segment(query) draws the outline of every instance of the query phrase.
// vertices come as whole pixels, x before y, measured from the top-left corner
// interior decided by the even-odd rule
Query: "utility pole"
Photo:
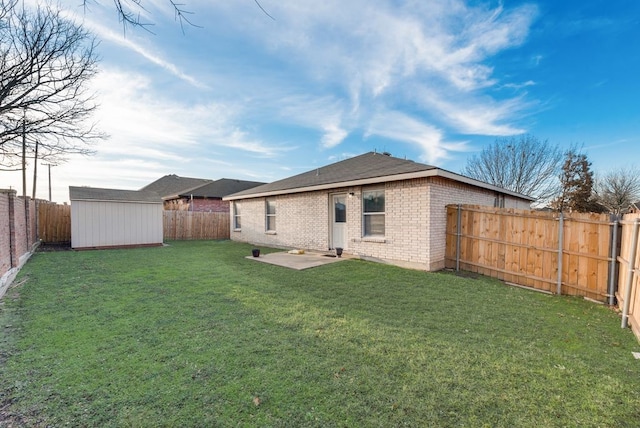
[[[27,195],[26,174],[26,110],[24,119],[23,117],[22,132],[22,178],[23,196],[25,199]]]
[[[36,199],[36,193],[37,173],[38,153],[38,144],[37,141],[35,146],[34,165],[33,181],[32,192],[32,199]]]
[[[49,198],[50,203],[52,200],[51,180],[51,167],[57,165],[47,164],[43,164],[43,165],[48,167],[48,182]]]

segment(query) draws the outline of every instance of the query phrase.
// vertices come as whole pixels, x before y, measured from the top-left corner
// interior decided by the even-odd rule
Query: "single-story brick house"
[[[370,152],[304,173],[227,196],[225,200],[231,201],[231,239],[256,245],[324,251],[341,247],[345,253],[369,259],[385,261],[403,266],[427,270],[436,270],[444,268],[446,215],[446,205],[459,203],[525,209],[529,209],[532,198],[432,166],[373,152]]]

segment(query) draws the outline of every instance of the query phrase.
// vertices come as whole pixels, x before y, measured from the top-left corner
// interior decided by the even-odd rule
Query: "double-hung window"
[[[241,229],[241,208],[239,203],[234,201],[233,206],[233,219],[234,229],[239,230]]]
[[[266,231],[271,232],[276,230],[276,210],[275,199],[266,199]]]
[[[385,236],[385,194],[384,190],[371,190],[363,192],[363,236]]]

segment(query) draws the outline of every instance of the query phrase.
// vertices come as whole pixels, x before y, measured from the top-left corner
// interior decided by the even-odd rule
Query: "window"
[[[384,190],[363,191],[363,228],[364,236],[385,236],[385,195]]]
[[[233,204],[234,228],[238,230],[241,229],[241,208],[239,203],[238,202],[234,202]]]
[[[345,196],[335,196],[334,199],[334,223],[346,223],[346,213]]]
[[[274,199],[266,199],[266,231],[276,231],[276,208]]]

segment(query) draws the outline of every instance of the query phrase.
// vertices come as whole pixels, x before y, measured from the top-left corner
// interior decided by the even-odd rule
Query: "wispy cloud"
[[[379,116],[372,118],[374,112],[415,99],[418,92],[423,99],[418,102],[423,111],[419,116],[437,124],[441,138],[432,137],[427,145],[424,134],[409,135],[407,130],[402,140],[430,150],[424,157],[435,159],[448,150],[443,134],[511,135],[523,132],[523,128],[512,124],[529,105],[524,99],[517,97],[507,100],[495,99],[483,90],[501,83],[493,68],[484,61],[505,49],[523,44],[538,13],[536,6],[528,5],[507,9],[501,6],[494,8],[468,6],[465,2],[454,0],[428,3],[412,2],[397,7],[397,2],[378,2],[374,4],[360,0],[346,2],[328,0],[312,7],[292,1],[284,1],[269,7],[278,22],[254,20],[238,23],[248,30],[247,37],[254,37],[276,56],[295,67],[297,75],[316,84],[315,91],[341,89],[344,99],[338,108],[336,98],[330,112],[308,115],[302,120],[292,115],[292,120],[322,131],[321,147],[336,147],[353,131],[370,123],[379,123]],[[431,126],[421,120],[413,119],[423,124],[409,128],[422,133]],[[508,87],[517,91],[533,84],[525,81],[519,88],[512,83]]]
[[[463,151],[467,150],[467,144],[464,142],[450,142],[445,140],[442,130],[430,125],[424,123],[403,113],[394,111],[384,111],[376,114],[372,119],[366,135],[369,136],[376,135],[403,142],[407,142],[419,145],[422,149],[424,154],[421,158],[431,164],[435,164],[439,161],[448,157],[450,151]]]
[[[79,15],[77,8],[70,8],[65,11],[67,17],[71,19],[80,20],[84,26],[102,41],[112,43],[137,54],[151,63],[182,80],[200,89],[208,89],[207,85],[181,70],[179,67],[170,61],[163,58],[162,54],[156,49],[146,46],[133,40],[137,33],[127,36],[121,31],[114,31],[112,22],[106,25],[93,18],[100,15],[87,14]],[[141,16],[146,16],[151,19],[145,9],[141,9]],[[132,30],[142,31],[144,30],[133,28]]]

